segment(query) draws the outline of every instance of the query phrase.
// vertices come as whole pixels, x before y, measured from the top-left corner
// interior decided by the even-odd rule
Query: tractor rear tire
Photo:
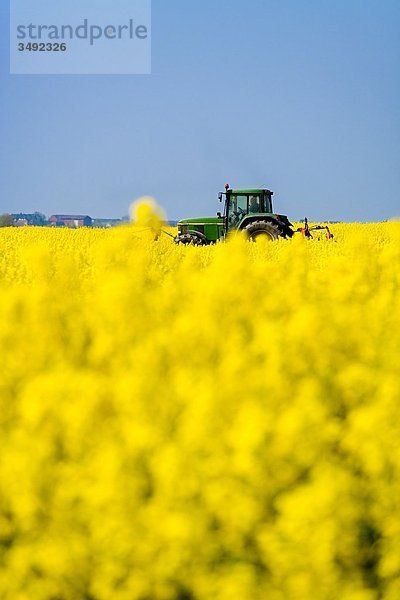
[[[264,221],[254,221],[246,226],[243,230],[250,241],[256,242],[257,239],[262,237],[269,241],[274,241],[278,240],[281,232],[279,228],[276,224],[270,222]]]
[[[175,242],[178,244],[191,245],[198,246],[207,245],[206,241],[202,237],[201,235],[197,235],[194,233],[184,233],[179,235],[175,238]]]

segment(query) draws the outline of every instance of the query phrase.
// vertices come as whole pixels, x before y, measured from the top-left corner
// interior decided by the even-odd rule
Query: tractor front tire
[[[246,226],[243,230],[245,234],[249,240],[255,242],[263,238],[268,241],[277,241],[281,233],[279,227],[275,224],[270,222],[264,221],[254,221]]]
[[[199,235],[194,234],[196,233],[184,233],[179,235],[175,238],[175,242],[178,244],[190,245],[199,246],[206,245],[206,241]]]

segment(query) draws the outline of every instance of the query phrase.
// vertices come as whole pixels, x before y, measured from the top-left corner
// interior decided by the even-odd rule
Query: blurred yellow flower
[[[400,268],[400,223],[332,225],[335,241],[294,239],[264,245],[250,244],[237,235],[226,243],[205,247],[175,246],[169,236],[159,235],[165,216],[152,199],[142,198],[130,208],[134,225],[111,230],[56,230],[33,228],[0,230],[0,600],[397,600],[400,596]]]

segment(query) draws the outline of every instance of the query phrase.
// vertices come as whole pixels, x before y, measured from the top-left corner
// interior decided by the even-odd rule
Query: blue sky
[[[220,209],[216,196],[227,181],[234,187],[265,186],[275,191],[275,209],[293,219],[363,221],[383,220],[400,214],[400,2],[396,0],[191,0],[152,0],[152,75],[35,76],[9,75],[9,10],[7,1],[0,1],[0,212],[84,213],[96,217],[118,217],[126,214],[131,201],[142,195],[153,195],[166,211],[169,219],[213,214]]]

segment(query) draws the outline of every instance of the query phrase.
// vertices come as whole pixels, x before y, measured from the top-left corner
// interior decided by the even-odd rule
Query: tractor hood
[[[193,218],[183,219],[178,222],[178,226],[180,224],[185,224],[189,225],[191,224],[196,225],[217,224],[221,224],[225,223],[223,218],[215,217],[203,217],[201,218]]]

